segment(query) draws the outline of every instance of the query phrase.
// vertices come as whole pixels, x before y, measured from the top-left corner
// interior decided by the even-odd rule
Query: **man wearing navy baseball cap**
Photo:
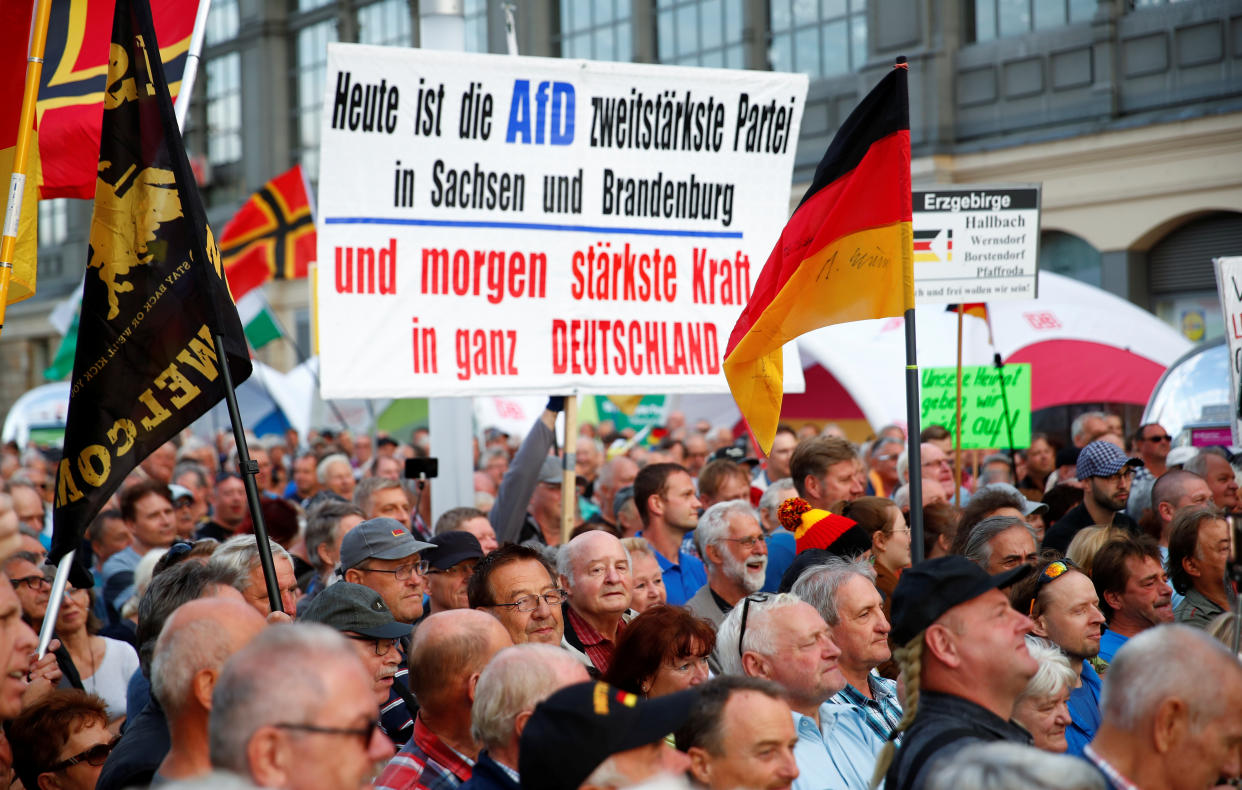
[[[1004,741],[1031,743],[1027,731],[1009,721],[1015,702],[1039,666],[1027,650],[1024,638],[1033,625],[1029,618],[1013,609],[1002,590],[1033,571],[1027,563],[993,576],[959,554],[924,561],[904,571],[893,594],[891,642],[906,683],[903,717],[893,735],[901,734],[900,747],[890,740],[878,758],[876,773],[885,778],[886,790],[922,790],[936,762],[973,742]]]
[[[1064,555],[1075,534],[1085,527],[1093,525],[1112,525],[1124,528],[1134,535],[1139,534],[1139,527],[1125,511],[1130,492],[1135,469],[1144,465],[1142,458],[1128,456],[1114,444],[1105,440],[1096,440],[1081,449],[1077,460],[1076,477],[1087,485],[1083,502],[1071,509],[1046,532],[1042,548],[1054,549]]]

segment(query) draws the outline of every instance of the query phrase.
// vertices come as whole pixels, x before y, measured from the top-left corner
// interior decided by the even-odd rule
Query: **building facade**
[[[910,62],[912,166],[915,184],[1040,182],[1043,186],[1040,266],[1113,291],[1156,314],[1197,341],[1223,334],[1211,258],[1242,252],[1242,0],[546,0],[514,4],[516,40],[521,54],[728,68],[802,71],[812,78],[797,151],[791,200],[797,202],[838,125],[899,54]],[[298,161],[315,178],[327,42],[348,41],[394,46],[418,46],[419,0],[213,0],[186,136],[213,226],[221,228],[253,190]],[[61,339],[47,319],[52,308],[81,285],[91,209],[89,201],[55,200],[40,203],[39,283],[36,298],[9,307],[0,348],[0,414],[24,391],[38,385]],[[268,285],[268,297],[296,344],[267,345],[260,357],[284,370],[311,344],[307,283],[279,280]],[[506,53],[504,0],[463,0],[468,51]]]

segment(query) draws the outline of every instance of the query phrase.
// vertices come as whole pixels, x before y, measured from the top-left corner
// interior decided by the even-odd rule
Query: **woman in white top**
[[[128,643],[96,635],[91,610],[91,590],[68,587],[57,619],[56,636],[68,651],[85,691],[101,697],[106,703],[110,729],[117,732],[126,715],[126,691],[130,677],[139,665],[137,653]]]

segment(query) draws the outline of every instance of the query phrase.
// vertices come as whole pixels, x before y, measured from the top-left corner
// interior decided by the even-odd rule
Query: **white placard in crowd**
[[[948,185],[916,190],[913,194],[914,269],[916,302],[920,304],[988,302],[1037,298],[1039,233],[1040,184],[1021,185]]]
[[[331,43],[328,49],[320,156],[318,322],[323,397],[383,397],[542,393],[727,392],[720,365],[730,332],[788,216],[791,174],[807,86],[805,75],[483,55]]]
[[[1242,257],[1219,257],[1213,260],[1220,299],[1230,360],[1230,389],[1231,397],[1229,405],[1232,445],[1242,444],[1242,422],[1239,418],[1242,394],[1242,322]]]

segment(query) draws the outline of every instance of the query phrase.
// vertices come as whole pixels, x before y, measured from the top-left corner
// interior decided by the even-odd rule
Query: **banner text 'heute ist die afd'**
[[[728,334],[788,216],[791,174],[807,87],[805,75],[467,54],[335,44],[329,45],[320,157],[318,304],[323,397],[395,397],[564,392],[727,392],[720,365]]]

